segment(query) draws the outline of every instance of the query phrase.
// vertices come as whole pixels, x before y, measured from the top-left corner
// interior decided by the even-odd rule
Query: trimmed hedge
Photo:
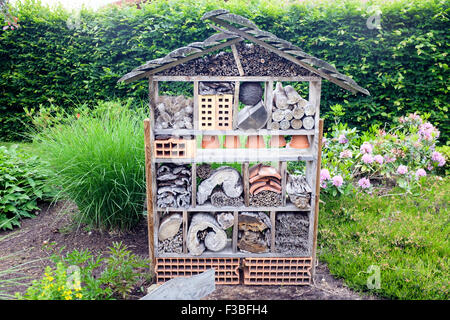
[[[249,18],[260,27],[296,44],[309,53],[335,65],[338,70],[353,77],[359,84],[371,91],[371,96],[354,95],[327,81],[323,82],[322,112],[326,118],[331,105],[341,103],[347,111],[342,121],[363,128],[375,123],[389,122],[395,117],[411,112],[430,113],[430,119],[441,131],[441,142],[449,139],[448,100],[447,96],[449,75],[447,55],[449,51],[450,36],[448,32],[448,1],[428,0],[398,0],[392,3],[377,1],[366,4],[356,0],[333,3],[306,1],[280,6],[268,0],[251,1],[235,0],[225,2],[217,0],[155,0],[138,9],[134,7],[124,8],[107,7],[97,12],[82,10],[79,17],[60,8],[49,9],[34,1],[27,0],[17,5],[13,12],[18,17],[21,28],[17,30],[7,30],[0,33],[0,140],[16,140],[25,127],[21,122],[25,119],[23,109],[53,103],[70,107],[82,102],[92,103],[96,100],[129,97],[147,100],[147,82],[140,81],[125,85],[115,83],[121,76],[146,61],[163,56],[170,51],[191,42],[203,40],[215,31],[200,19],[204,12],[219,8],[225,8]],[[381,29],[369,29],[365,23],[374,12],[369,6],[377,3],[381,14]],[[174,87],[162,87],[173,91]]]

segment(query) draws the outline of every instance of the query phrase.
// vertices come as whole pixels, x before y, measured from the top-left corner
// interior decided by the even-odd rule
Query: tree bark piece
[[[299,102],[303,99],[302,98],[292,86],[288,85],[284,87],[284,90],[287,97],[287,103],[291,105]]]
[[[216,214],[216,219],[221,228],[225,230],[231,227],[233,227],[234,223],[234,216],[233,212],[221,212]]]
[[[309,221],[308,216],[297,212],[279,212],[276,216],[275,241],[275,248],[276,252],[288,255],[309,256]]]
[[[310,207],[310,203],[311,195],[312,190],[307,181],[306,177],[302,175],[289,175],[287,180],[286,191],[288,195],[291,202],[297,207],[301,209],[305,209]]]
[[[197,256],[202,254],[206,249],[217,252],[224,249],[227,243],[227,236],[224,230],[220,226],[214,216],[208,213],[195,213],[192,217],[189,227],[187,238],[187,248],[190,254]]]
[[[211,194],[213,190],[217,185],[221,185],[225,194],[229,197],[234,198],[238,197],[242,194],[243,190],[243,184],[241,176],[239,172],[235,169],[231,167],[227,166],[223,166],[213,171],[210,177],[199,184],[197,191],[197,200],[198,204],[203,204],[208,198]]]
[[[274,95],[274,102],[276,107],[283,110],[288,108],[288,98],[282,86],[281,82],[277,82],[276,87],[273,93]]]
[[[170,238],[174,237],[178,232],[181,226],[182,222],[182,218],[181,214],[177,213],[167,215],[162,218],[159,229],[158,233],[158,237],[160,241],[163,241]]]
[[[242,251],[246,252],[259,253],[268,252],[270,247],[271,231],[272,226],[269,217],[265,213],[261,212],[256,213],[254,212],[242,212],[239,216],[238,228],[240,234],[238,244],[238,248]]]

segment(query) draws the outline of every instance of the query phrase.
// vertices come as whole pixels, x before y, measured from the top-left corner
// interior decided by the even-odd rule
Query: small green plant
[[[108,248],[106,256],[101,255],[95,256],[87,250],[74,250],[62,256],[60,251],[51,255],[50,260],[54,262],[55,267],[47,266],[42,279],[33,281],[24,295],[16,294],[17,299],[36,300],[110,300],[118,298],[127,299],[136,287],[140,287],[151,280],[149,272],[149,262],[132,253],[123,243],[113,243],[113,246]],[[54,250],[50,245],[47,250]]]
[[[143,120],[145,116],[141,109],[131,110],[131,100],[124,102],[119,101],[107,102],[99,102],[95,109],[80,108],[75,115],[65,114],[66,120],[52,122],[51,126],[43,127],[42,131],[36,133],[34,139],[41,151],[41,156],[49,164],[49,168],[55,173],[52,183],[61,187],[59,198],[68,197],[77,204],[79,211],[79,221],[97,227],[108,229],[129,229],[136,225],[143,215],[143,206],[145,197]]]
[[[50,200],[55,194],[55,189],[45,181],[52,174],[42,164],[36,156],[31,156],[18,149],[18,145],[13,145],[8,148],[4,146],[0,146],[0,230],[11,229],[16,226],[20,226],[20,220],[24,218],[28,218],[33,216],[39,212],[39,208],[37,205],[37,200]]]

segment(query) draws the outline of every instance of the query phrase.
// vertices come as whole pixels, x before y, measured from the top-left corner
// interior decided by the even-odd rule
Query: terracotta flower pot
[[[306,135],[293,135],[291,141],[289,145],[291,148],[295,148],[300,149],[309,148],[309,144],[308,139]]]
[[[269,143],[270,145],[270,147],[275,148],[285,147],[286,145],[286,141],[284,137],[284,136],[280,135],[282,136],[273,135],[275,136],[272,136]]]
[[[204,135],[202,138],[202,147],[203,149],[214,148],[219,148],[220,146],[220,144],[218,136],[216,136]]]
[[[241,143],[239,137],[240,136],[227,136],[225,137],[224,146],[226,148],[239,148],[241,147]]]
[[[266,146],[263,136],[248,136],[246,144],[246,148],[265,148]]]

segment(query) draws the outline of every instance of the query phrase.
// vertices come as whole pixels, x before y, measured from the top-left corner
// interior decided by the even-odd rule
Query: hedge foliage
[[[24,0],[12,12],[17,16],[21,27],[17,30],[6,30],[0,33],[0,140],[18,139],[17,133],[23,131],[24,107],[36,107],[53,103],[70,107],[82,102],[93,103],[97,99],[131,97],[147,100],[147,82],[143,80],[126,85],[115,83],[121,76],[146,61],[163,56],[170,51],[191,42],[203,40],[216,31],[199,19],[207,11],[222,7],[249,18],[263,30],[269,31],[299,46],[309,53],[335,65],[338,70],[352,77],[371,92],[371,96],[354,95],[327,81],[322,86],[322,112],[325,117],[331,106],[337,103],[343,104],[346,110],[343,121],[363,128],[374,123],[390,122],[394,117],[417,111],[431,113],[430,119],[441,131],[441,142],[449,139],[448,100],[449,79],[448,58],[450,38],[448,31],[449,21],[448,14],[449,2],[442,0],[401,0],[385,3],[379,0],[364,3],[357,0],[330,2],[316,0],[279,2],[266,0],[232,0],[225,2],[218,0],[155,0],[143,5],[142,9],[109,7],[96,12],[83,9],[79,14],[58,8],[48,9],[38,1]],[[381,28],[369,29],[365,21],[377,12],[381,12]]]

